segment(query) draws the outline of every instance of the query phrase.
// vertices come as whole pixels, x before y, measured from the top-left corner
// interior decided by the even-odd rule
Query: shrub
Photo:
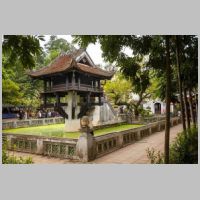
[[[148,117],[152,116],[152,113],[149,107],[148,107],[145,109],[141,107],[140,106],[139,111],[140,115],[143,117]]]
[[[192,129],[189,129],[185,132],[179,133],[175,140],[170,147],[169,163],[172,164],[197,164],[198,162],[198,129],[194,127],[190,128]],[[147,157],[150,159],[151,163],[157,164],[161,164],[164,163],[164,154],[159,151],[157,153],[153,148],[151,149],[147,149]]]
[[[5,164],[32,164],[33,162],[31,157],[26,158],[18,157],[17,157],[13,155],[9,155],[9,153],[7,151],[7,142],[6,140],[3,144],[2,153],[2,163]]]
[[[151,164],[164,164],[164,154],[159,151],[156,152],[156,150],[154,148],[150,149],[148,147],[147,152],[147,156],[150,160]]]

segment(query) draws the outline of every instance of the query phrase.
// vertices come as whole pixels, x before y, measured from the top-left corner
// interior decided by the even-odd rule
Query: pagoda
[[[101,121],[102,115],[102,110],[101,108],[105,102],[103,91],[103,89],[101,86],[101,80],[111,79],[115,71],[107,71],[100,68],[96,66],[88,54],[84,49],[79,49],[59,56],[49,65],[47,67],[43,67],[37,70],[29,72],[29,75],[34,79],[38,79],[43,80],[44,84],[44,88],[41,94],[41,98],[43,99],[43,103],[42,107],[47,108],[53,107],[61,116],[65,118],[65,131],[75,131],[79,130],[80,126],[80,118],[85,115],[92,116],[93,123],[97,124]],[[112,109],[109,104],[107,107],[106,114],[110,116],[108,120],[113,118],[112,113]],[[53,99],[54,103],[51,103]],[[110,112],[108,110],[110,106]]]

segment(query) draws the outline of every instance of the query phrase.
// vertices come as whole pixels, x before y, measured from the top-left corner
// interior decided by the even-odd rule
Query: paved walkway
[[[106,155],[93,161],[93,163],[102,164],[112,163],[123,164],[141,164],[150,163],[148,158],[147,157],[146,149],[149,148],[154,148],[159,151],[163,152],[164,148],[164,137],[165,131],[161,131],[153,134],[151,136],[143,138],[143,139],[131,145],[129,145],[114,152]],[[175,126],[170,129],[170,143],[176,137],[178,133],[182,131],[182,124],[178,124],[180,125]]]
[[[142,164],[149,163],[149,161],[146,155],[146,149],[149,148],[154,148],[163,152],[164,148],[164,131],[163,131],[152,134],[151,136],[143,138],[143,139],[133,144],[127,146],[114,152],[97,159],[89,163],[98,164],[110,164],[114,163],[119,164]],[[49,158],[45,156],[41,156],[39,155],[16,152],[14,154],[17,156],[28,157],[26,156],[31,156],[34,162],[34,163],[47,164],[70,164],[79,163],[81,162],[72,161],[65,159],[53,158]],[[170,129],[170,143],[176,137],[177,133],[181,132],[182,130],[182,124],[178,124],[180,125],[175,126]],[[12,151],[11,154],[13,153]]]

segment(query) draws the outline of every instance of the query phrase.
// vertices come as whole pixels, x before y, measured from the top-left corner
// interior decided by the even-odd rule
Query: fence
[[[8,144],[8,149],[11,150],[29,153],[37,154],[41,154],[46,156],[64,158],[74,159],[78,159],[76,155],[75,154],[77,139],[56,138],[43,137],[39,136],[25,135],[7,134],[3,134],[3,141],[7,140]]]
[[[76,146],[79,139],[58,138],[26,135],[8,134],[3,133],[3,140],[8,140],[8,149],[17,151],[33,153],[36,154],[40,154],[52,157],[67,158],[79,160],[83,159],[76,154]],[[96,159],[97,158],[133,143],[158,131],[161,131],[165,129],[165,120],[154,122],[140,127],[118,132],[109,133],[101,136],[94,137],[94,146],[93,153]],[[179,124],[181,121],[179,117],[174,117],[176,118],[172,118],[170,122],[172,126]],[[88,148],[84,150],[88,152]]]
[[[60,117],[56,117],[54,118],[50,118],[34,119],[24,120],[14,121],[2,122],[2,129],[6,129],[19,128],[33,126],[40,126],[44,125],[55,124],[64,123],[64,118]]]
[[[106,135],[95,137],[96,143],[96,153],[97,157],[100,157],[111,152],[124,147],[125,146],[133,143],[139,140],[156,132],[161,131],[165,129],[165,120],[161,120],[163,121],[156,122],[137,128],[127,130],[119,132],[111,133]],[[171,119],[171,126],[173,126],[178,124],[181,122],[180,118],[176,117]]]
[[[135,123],[145,124],[154,122],[164,120],[165,118],[165,116],[159,115],[161,116],[156,116],[144,117],[140,116],[137,118],[132,114],[120,114],[119,113],[118,118],[120,118],[128,123],[134,124]]]

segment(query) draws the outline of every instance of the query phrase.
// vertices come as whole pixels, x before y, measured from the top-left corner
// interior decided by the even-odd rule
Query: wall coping
[[[147,129],[159,124],[164,123],[165,123],[165,120],[160,121],[154,122],[153,122],[149,124],[144,125],[140,127],[132,128],[127,130],[111,132],[103,135],[96,136],[94,137],[96,141],[98,141],[106,139],[111,137],[116,136],[120,134],[126,134],[126,133],[134,131],[135,132]],[[12,133],[2,133],[2,136],[12,136],[16,137],[16,136],[25,138],[38,139],[54,140],[67,141],[65,140],[77,142],[79,140],[77,139],[69,138],[53,137],[55,136],[51,137],[35,135],[16,134]],[[178,117],[174,117],[170,119],[173,120],[181,119]]]

